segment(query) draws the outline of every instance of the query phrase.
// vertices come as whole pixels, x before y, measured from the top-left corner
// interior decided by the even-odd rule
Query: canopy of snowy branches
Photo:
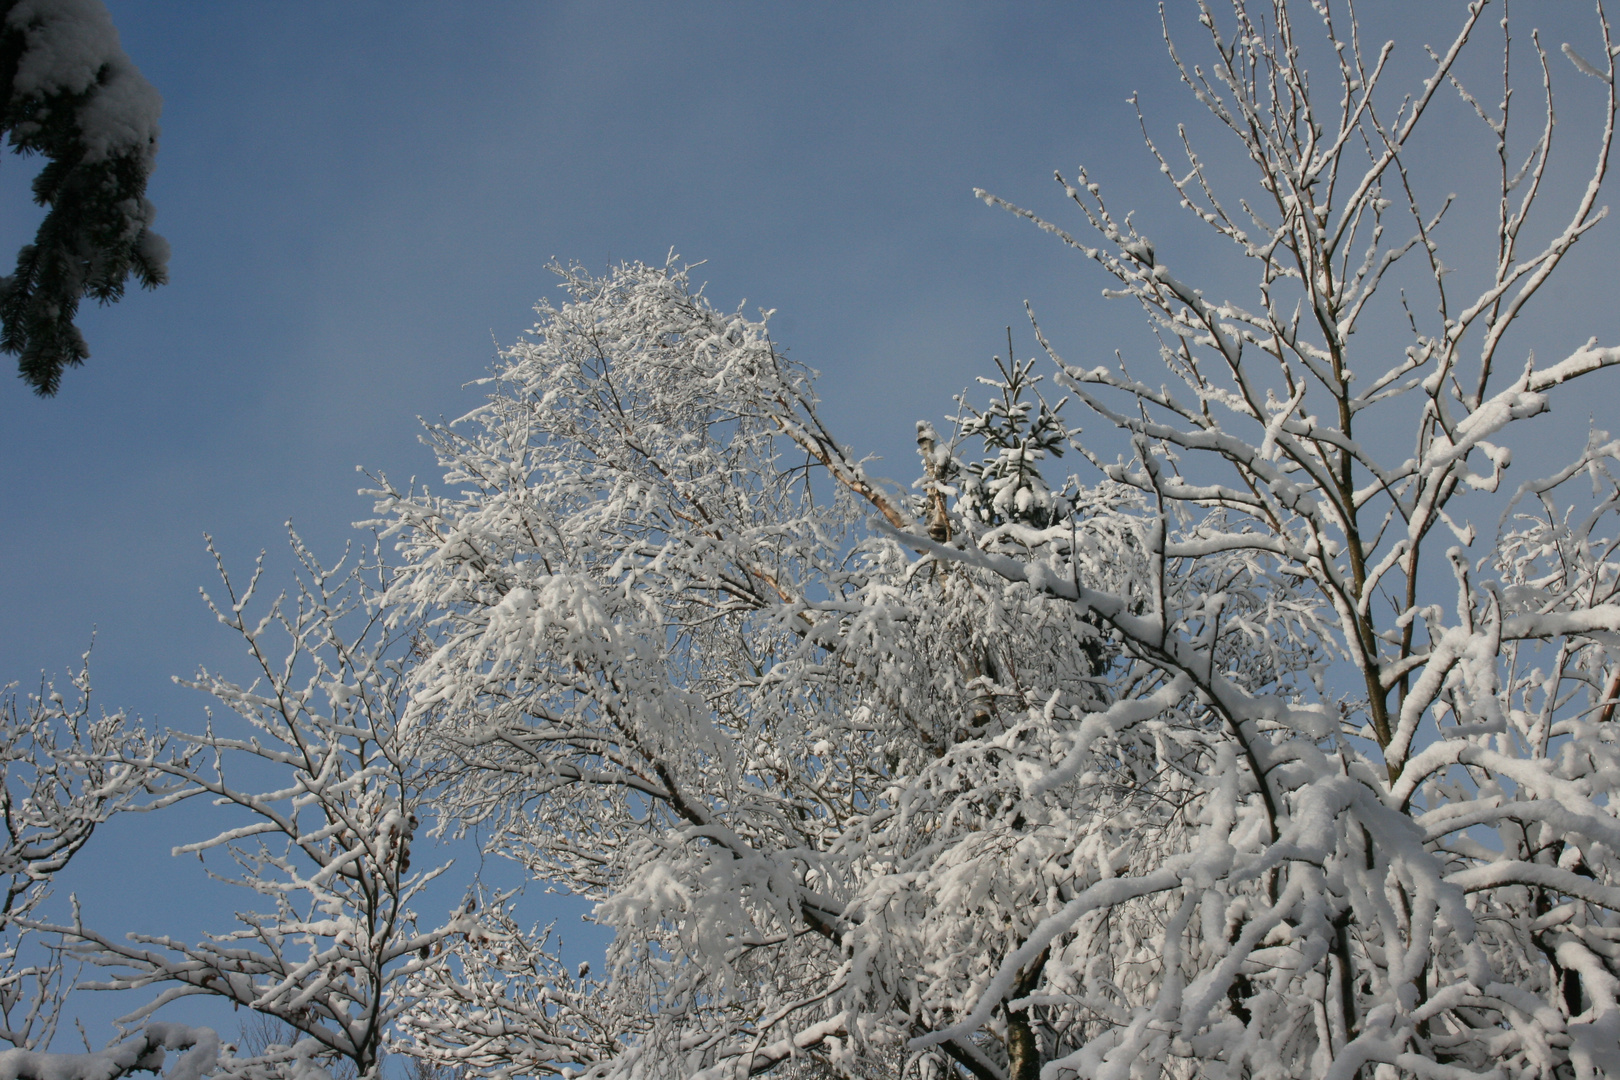
[[[466,1074],[724,1078],[763,1074],[1053,1080],[1141,1077],[1596,1077],[1620,1074],[1620,597],[1620,441],[1593,429],[1573,460],[1541,469],[1537,434],[1620,364],[1620,346],[1540,356],[1514,333],[1578,240],[1598,224],[1616,113],[1615,44],[1601,8],[1592,23],[1603,52],[1560,60],[1474,2],[1416,86],[1392,86],[1391,46],[1369,46],[1345,9],[1236,2],[1200,10],[1197,54],[1166,27],[1174,63],[1227,142],[1221,170],[1184,129],[1172,154],[1145,117],[1148,145],[1178,199],[1243,270],[1199,285],[1184,280],[1147,224],[1120,212],[1086,173],[1061,178],[1077,229],[1008,205],[1095,265],[1116,299],[1139,304],[1159,345],[1156,367],[1071,361],[1031,323],[1044,358],[1007,357],[946,425],[918,424],[919,481],[895,491],[822,422],[809,369],[789,358],[760,317],[715,308],[679,261],[593,272],[560,266],[565,295],[496,366],[479,409],[428,431],[443,487],[374,483],[376,548],[351,572],[304,559],[300,591],[252,614],[254,585],[210,602],[255,658],[251,686],[205,672],[195,683],[255,732],[43,741],[79,770],[109,770],[95,813],[206,796],[236,806],[250,821],[180,850],[231,849],[270,910],[207,942],[111,939],[82,924],[15,918],[30,933],[58,933],[113,986],[221,996],[284,1020],[302,1039],[222,1066],[250,1077],[342,1059],[372,1074],[385,1046]],[[475,895],[442,920],[420,924],[409,904],[440,869],[409,868],[419,810],[451,832],[476,835],[539,882],[583,896],[614,937],[602,970],[570,969],[512,895]],[[1500,166],[1483,220],[1493,260],[1457,275],[1445,264],[1449,199],[1430,206],[1407,161],[1442,97],[1463,102]],[[1584,178],[1567,197],[1550,176],[1555,71],[1604,118],[1576,147]],[[1504,73],[1533,72],[1520,97],[1467,83],[1459,57],[1494,48]],[[1117,445],[1078,432],[1077,418],[1118,434]]]

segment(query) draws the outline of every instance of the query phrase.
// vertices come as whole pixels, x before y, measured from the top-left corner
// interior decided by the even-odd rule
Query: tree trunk
[[[1027,1007],[1019,1011],[1007,1010],[1007,1028],[1008,1080],[1038,1080],[1042,1063],[1039,1042],[1033,1027],[1030,1011]],[[1044,950],[1027,969],[1021,973],[1008,1000],[1015,1000],[1031,993],[1039,982],[1049,951]]]

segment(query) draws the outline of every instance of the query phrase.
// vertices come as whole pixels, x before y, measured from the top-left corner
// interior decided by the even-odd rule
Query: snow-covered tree
[[[23,1052],[47,1047],[60,1021],[66,988],[61,958],[18,922],[36,913],[49,894],[51,881],[87,843],[98,826],[142,796],[148,775],[144,770],[112,760],[137,731],[123,713],[92,717],[88,658],[70,680],[74,695],[70,700],[49,683],[19,701],[14,684],[0,691],[0,872],[5,878],[0,904],[0,1040]]]
[[[1183,206],[1248,265],[1251,292],[1227,278],[1195,288],[1136,219],[1117,215],[1085,172],[1063,185],[1095,240],[1076,238],[1026,213],[1116,279],[1111,295],[1139,302],[1157,335],[1168,381],[1053,358],[1071,395],[1132,440],[1129,459],[1089,455],[1103,476],[1141,497],[1108,512],[1138,529],[1144,570],[1123,591],[1089,574],[1062,529],[986,532],[933,555],[1005,576],[1092,613],[1171,709],[1129,712],[1133,697],[1079,719],[1061,759],[1024,758],[1025,798],[1066,777],[1119,782],[1120,818],[1091,821],[1105,853],[980,980],[937,989],[960,1003],[963,1019],[913,1045],[978,1032],[1021,1009],[1037,1017],[1044,1075],[1389,1076],[1606,1076],[1619,1071],[1620,878],[1613,783],[1617,657],[1615,440],[1595,430],[1574,460],[1504,489],[1506,469],[1546,440],[1532,421],[1572,392],[1561,386],[1620,363],[1620,349],[1589,344],[1546,362],[1518,329],[1522,315],[1578,240],[1604,217],[1597,201],[1614,134],[1616,46],[1600,8],[1590,46],[1562,48],[1602,107],[1588,175],[1563,209],[1546,211],[1553,117],[1551,62],[1534,36],[1527,48],[1477,2],[1408,98],[1382,99],[1392,47],[1366,52],[1353,11],[1316,4],[1298,27],[1288,6],[1238,4],[1224,17],[1201,5],[1209,60],[1199,65],[1170,50],[1185,83],[1239,146],[1255,182],[1231,191],[1181,128],[1177,161],[1148,141]],[[1489,260],[1482,273],[1453,272],[1441,219],[1450,205],[1409,170],[1416,132],[1452,92],[1477,116],[1498,162]],[[1502,31],[1501,102],[1493,107],[1459,77],[1458,57],[1488,26]],[[1527,52],[1546,98],[1534,130],[1520,133],[1507,72]],[[1147,746],[1153,751],[1130,777],[1120,776],[1121,746]],[[1326,79],[1310,80],[1304,57],[1326,57]]]
[[[245,589],[237,589],[220,566],[224,600],[204,597],[220,621],[243,638],[257,678],[247,686],[206,670],[187,685],[207,692],[228,713],[198,735],[171,735],[167,743],[129,742],[116,757],[124,766],[157,778],[147,810],[202,797],[223,808],[219,833],[173,849],[176,856],[225,851],[236,864],[236,875],[209,873],[259,895],[260,908],[238,912],[239,928],[199,939],[196,928],[119,939],[102,933],[77,915],[71,925],[33,924],[70,942],[75,958],[107,969],[108,977],[89,988],[159,991],[119,1023],[138,1024],[176,1000],[199,994],[220,997],[269,1017],[300,1037],[266,1040],[219,1063],[229,1074],[249,1080],[287,1076],[325,1077],[324,1061],[336,1075],[375,1076],[407,980],[441,963],[446,939],[476,926],[461,913],[430,929],[420,929],[411,903],[447,866],[411,870],[412,846],[430,777],[399,722],[401,655],[366,601],[387,579],[367,576],[359,565],[322,566],[294,533],[291,545],[301,567],[295,594],[277,596],[257,617],[248,615],[260,582],[263,558]]]
[[[52,879],[82,852],[97,828],[118,812],[141,808],[154,778],[146,769],[122,759],[130,751],[147,744],[142,730],[121,712],[92,717],[88,659],[71,677],[71,699],[49,684],[19,700],[13,683],[0,692],[0,869],[6,880],[0,907],[0,1040],[11,1047],[0,1051],[0,1075],[9,1080],[117,1080],[134,1072],[160,1072],[170,1051],[182,1051],[165,1075],[170,1080],[199,1080],[215,1067],[220,1047],[213,1031],[172,1023],[151,1023],[99,1051],[52,1053],[47,1051],[65,1013],[72,978],[59,941],[38,934],[35,922],[48,896]]]
[[[422,1052],[479,1069],[756,1070],[804,1052],[841,1064],[905,1058],[904,1039],[937,1029],[939,1019],[887,957],[896,948],[920,957],[922,926],[900,926],[871,959],[850,949],[863,924],[873,934],[887,916],[865,890],[934,858],[928,843],[977,834],[983,809],[952,794],[1037,696],[1096,702],[1095,630],[1078,609],[982,572],[913,561],[907,544],[866,527],[873,512],[890,531],[921,528],[906,497],[885,492],[820,423],[807,372],[777,351],[762,322],[718,312],[693,290],[683,269],[632,264],[604,278],[562,269],[570,299],[506,356],[486,407],[430,434],[455,491],[447,496],[384,487],[379,504],[405,558],[386,597],[396,617],[426,624],[412,703],[413,721],[437,740],[448,783],[439,805],[539,876],[596,901],[596,918],[618,932],[599,982],[568,971],[497,908],[476,947],[460,951],[461,989],[423,986],[409,1020]],[[976,1062],[986,1054],[970,1036],[924,1056]],[[1006,899],[1013,908],[1039,903],[1044,890],[1021,882]],[[1130,542],[1077,525],[1102,551]],[[917,828],[893,816],[944,809]]]
[[[161,99],[122,50],[116,30],[102,0],[0,0],[0,133],[8,133],[15,153],[48,158],[33,182],[34,201],[48,209],[32,243],[21,248],[14,274],[0,279],[0,349],[18,355],[20,376],[42,397],[56,394],[64,368],[81,364],[91,353],[74,321],[80,301],[87,296],[105,304],[120,299],[130,276],[149,289],[167,281],[168,244],[150,228],[156,212],[144,194],[155,160]]]
[[[1112,295],[1143,305],[1168,379],[1052,358],[1065,393],[1124,434],[1131,453],[1114,461],[1031,397],[1033,369],[1009,355],[989,407],[963,402],[953,440],[920,426],[923,475],[916,497],[888,492],[820,423],[808,371],[785,358],[760,321],[714,309],[677,266],[625,265],[604,278],[564,268],[568,298],[502,358],[481,409],[429,431],[449,492],[381,486],[378,511],[403,560],[384,598],[396,620],[423,629],[409,715],[445,768],[444,809],[544,880],[586,897],[615,938],[601,976],[572,970],[498,903],[448,966],[421,974],[405,1023],[418,1051],[450,1066],[592,1076],[746,1076],[788,1064],[855,1076],[1100,1077],[1602,1076],[1620,1072],[1620,863],[1614,711],[1620,689],[1616,441],[1595,431],[1573,461],[1504,487],[1508,467],[1545,443],[1535,419],[1620,358],[1596,342],[1541,362],[1520,318],[1578,240],[1597,224],[1615,117],[1614,44],[1600,9],[1590,44],[1562,50],[1602,111],[1586,181],[1549,217],[1553,61],[1475,3],[1409,95],[1386,102],[1393,44],[1369,51],[1349,9],[1197,8],[1208,60],[1191,62],[1165,29],[1177,71],[1239,151],[1215,170],[1181,131],[1185,163],[1158,157],[1178,200],[1248,268],[1196,288],[1179,277],[1143,224],[1115,212],[1087,174],[1064,183],[1094,241],[1027,214],[1114,277]],[[1499,166],[1485,226],[1493,255],[1481,274],[1451,271],[1443,212],[1408,162],[1444,97],[1476,115]],[[1459,56],[1500,29],[1502,98],[1492,107],[1462,77]],[[1509,77],[1525,54],[1545,96],[1535,129],[1521,134]],[[1050,485],[1039,473],[1063,446],[1101,475]]]

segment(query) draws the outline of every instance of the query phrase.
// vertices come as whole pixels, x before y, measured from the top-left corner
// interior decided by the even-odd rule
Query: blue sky
[[[777,308],[776,333],[798,359],[820,370],[828,420],[845,442],[885,457],[877,471],[910,482],[913,421],[939,418],[1014,328],[1021,354],[1033,352],[1020,305],[1031,299],[1057,345],[1073,359],[1099,364],[1134,333],[1135,314],[1101,301],[1102,280],[1052,239],[970,197],[977,185],[1062,218],[1051,170],[1086,162],[1122,204],[1139,204],[1167,237],[1181,227],[1142,148],[1129,93],[1165,128],[1194,114],[1163,53],[1155,6],[1144,2],[1036,4],[195,3],[117,0],[109,4],[128,52],[165,99],[162,145],[150,193],[174,252],[169,286],[82,317],[94,355],[53,400],[36,400],[18,380],[0,378],[0,501],[6,557],[0,563],[0,680],[63,672],[97,633],[93,664],[100,701],[182,729],[200,720],[201,698],[169,683],[202,664],[240,672],[238,649],[196,599],[213,574],[201,537],[211,531],[232,565],[246,569],[261,547],[285,564],[282,522],[290,518],[319,551],[335,553],[368,509],[355,466],[434,478],[415,417],[459,416],[479,401],[465,386],[532,320],[532,303],[553,288],[548,261],[661,260],[671,248],[693,262],[717,304]],[[143,929],[185,931],[190,912],[213,910],[165,854],[185,818],[124,822],[68,883],[85,894],[88,915]],[[1547,323],[1573,342],[1615,329],[1612,226],[1589,244]],[[9,258],[38,220],[24,193],[33,165],[9,156],[0,167],[0,257]],[[1372,8],[1373,21],[1439,45],[1456,4]],[[1555,43],[1591,33],[1585,4],[1515,6]]]

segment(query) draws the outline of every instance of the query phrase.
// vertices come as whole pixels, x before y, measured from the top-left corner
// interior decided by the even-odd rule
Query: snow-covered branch
[[[153,775],[143,767],[118,760],[125,751],[149,747],[143,733],[121,713],[92,717],[88,654],[78,672],[71,674],[72,700],[47,683],[20,701],[12,684],[0,693],[0,872],[6,880],[0,906],[0,1039],[22,1052],[46,1047],[56,1031],[68,986],[59,955],[26,925],[48,896],[52,878],[80,853],[98,826],[145,795]]]
[[[401,655],[366,601],[386,580],[367,578],[363,567],[323,567],[293,534],[292,547],[302,569],[295,594],[276,597],[258,617],[249,616],[260,574],[239,591],[220,567],[224,596],[205,597],[217,618],[243,639],[257,678],[247,686],[206,670],[188,684],[207,693],[228,712],[199,734],[170,736],[171,749],[125,747],[118,767],[163,778],[162,805],[198,796],[209,798],[232,823],[208,838],[175,847],[175,854],[227,852],[239,874],[217,875],[258,895],[262,908],[238,913],[239,929],[202,937],[137,934],[124,941],[101,933],[76,917],[70,925],[33,924],[37,930],[63,934],[79,959],[109,971],[100,989],[158,988],[159,994],[122,1021],[136,1023],[177,998],[210,994],[278,1019],[306,1036],[274,1061],[231,1062],[243,1076],[280,1075],[323,1059],[347,1059],[363,1077],[377,1069],[387,1032],[405,1003],[403,983],[440,963],[447,940],[475,925],[461,914],[424,930],[410,904],[445,867],[411,870],[411,857],[431,768],[401,723]]]

